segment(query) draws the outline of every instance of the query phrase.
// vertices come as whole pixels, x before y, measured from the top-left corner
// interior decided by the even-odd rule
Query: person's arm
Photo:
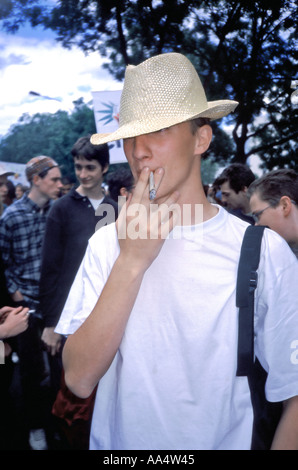
[[[109,368],[119,347],[132,309],[140,288],[144,274],[160,251],[164,240],[164,236],[151,240],[148,234],[147,239],[133,239],[128,235],[119,240],[120,250],[119,256],[115,262],[104,288],[93,310],[89,316],[77,331],[68,337],[63,352],[63,360],[66,384],[74,393],[83,399],[90,395],[100,379]],[[133,195],[120,214],[118,221],[118,234],[124,223],[127,228],[130,222],[134,219],[134,215],[129,216],[130,209],[135,204],[143,204],[149,214],[148,184],[149,174],[148,170],[143,170]],[[165,213],[164,217],[168,216],[168,206],[176,202],[179,194],[173,194],[164,206]],[[142,220],[139,225],[146,226],[150,229],[148,220]],[[126,219],[126,209],[128,214]]]
[[[45,327],[54,327],[57,323],[61,312],[60,307],[59,296],[57,296],[57,288],[61,282],[61,271],[63,263],[64,250],[63,235],[63,224],[66,231],[67,222],[64,217],[59,208],[60,201],[57,201],[57,205],[53,205],[47,218],[42,247],[39,289],[39,300],[41,313],[43,318]]]
[[[60,351],[62,343],[62,335],[59,334],[54,331],[55,330],[55,326],[53,327],[45,327],[43,330],[42,334],[41,339],[48,353],[52,356],[54,356]]]
[[[18,279],[19,269],[13,262],[15,253],[13,246],[14,240],[15,239],[11,225],[11,219],[0,219],[0,250],[4,269],[4,273],[6,280],[7,287],[9,294],[13,301],[17,302],[23,300],[23,297],[21,293],[18,289],[18,285],[16,281]]]
[[[272,445],[271,450],[298,450],[298,395],[284,402],[284,409],[278,426],[276,431]]]
[[[39,294],[40,310],[43,317],[45,327],[42,333],[41,339],[48,353],[53,356],[57,354],[60,350],[62,342],[62,336],[54,331],[56,325],[58,321],[61,311],[59,299],[57,299],[57,286],[59,286],[61,274],[61,269],[63,258],[64,247],[62,242],[63,238],[63,217],[58,204],[52,207],[47,219],[45,232],[42,249],[41,268],[41,272],[39,286]]]
[[[20,292],[22,291],[16,290],[15,292],[11,294],[11,299],[16,303],[25,301],[24,300],[24,298],[22,293]]]

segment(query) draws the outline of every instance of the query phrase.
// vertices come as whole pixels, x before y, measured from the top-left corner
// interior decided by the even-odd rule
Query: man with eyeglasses
[[[283,237],[289,244],[298,258],[298,175],[294,170],[286,169],[279,169],[271,172],[254,181],[250,186],[247,192],[253,217],[256,225],[266,225]]]

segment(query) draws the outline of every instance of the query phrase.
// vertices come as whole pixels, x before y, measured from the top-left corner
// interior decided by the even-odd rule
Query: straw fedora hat
[[[221,100],[208,102],[199,77],[193,65],[184,55],[177,53],[165,53],[148,59],[137,66],[128,65],[126,69],[124,85],[121,97],[120,106],[119,128],[114,132],[106,134],[93,134],[90,141],[96,145],[149,133],[153,132],[199,117],[206,117],[212,120],[224,117],[236,108],[239,102],[228,100]]]

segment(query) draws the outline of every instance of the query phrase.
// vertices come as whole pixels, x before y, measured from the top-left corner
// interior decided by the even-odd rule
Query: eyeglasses
[[[263,209],[259,211],[252,213],[251,214],[252,218],[254,219],[255,223],[258,223],[263,212],[269,208],[274,207],[271,203],[271,205],[269,205]],[[296,205],[296,202],[292,200],[291,199],[291,203],[295,205]]]
[[[266,207],[262,210],[252,213],[251,215],[254,220],[255,223],[258,223],[260,218],[260,217],[264,211],[271,207],[272,207],[274,206],[270,205]]]

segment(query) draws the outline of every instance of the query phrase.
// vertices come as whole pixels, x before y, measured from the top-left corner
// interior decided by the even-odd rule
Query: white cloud
[[[33,36],[11,35],[0,33],[0,49],[1,53],[0,64],[0,136],[7,133],[11,125],[16,123],[21,116],[25,113],[32,115],[38,112],[55,112],[60,109],[68,110],[73,109],[73,101],[83,96],[86,103],[92,100],[92,91],[111,90],[118,90],[122,88],[122,83],[116,81],[101,67],[104,61],[97,52],[85,56],[83,52],[76,48],[69,50],[65,49],[46,35],[41,35],[33,30]],[[59,101],[41,99],[28,94],[31,90],[46,96],[61,99]]]

